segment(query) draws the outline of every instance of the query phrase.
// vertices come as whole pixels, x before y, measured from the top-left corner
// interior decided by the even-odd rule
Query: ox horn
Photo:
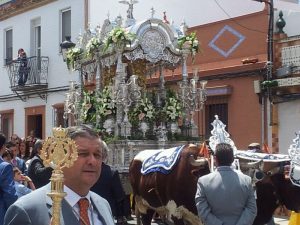
[[[262,158],[261,160],[260,160],[256,162],[241,163],[241,167],[246,169],[246,168],[250,169],[248,168],[259,168],[263,162]]]
[[[197,166],[197,167],[205,165],[205,164],[207,160],[205,158],[197,159],[198,160],[194,159],[193,155],[191,155],[190,154],[189,161],[192,166]]]

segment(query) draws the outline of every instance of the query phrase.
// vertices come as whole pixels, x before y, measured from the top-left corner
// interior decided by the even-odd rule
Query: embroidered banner
[[[143,161],[142,167],[141,169],[141,173],[145,175],[146,174],[153,172],[161,172],[165,174],[169,173],[173,166],[175,165],[179,158],[180,153],[182,150],[184,146],[180,146],[178,147],[162,150],[156,153]]]

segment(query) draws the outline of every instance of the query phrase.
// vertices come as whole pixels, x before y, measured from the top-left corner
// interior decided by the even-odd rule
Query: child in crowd
[[[19,198],[22,196],[27,194],[31,192],[31,191],[36,189],[35,186],[32,181],[28,176],[23,175],[18,167],[14,167],[13,169],[16,192]],[[29,185],[29,189],[28,187]]]

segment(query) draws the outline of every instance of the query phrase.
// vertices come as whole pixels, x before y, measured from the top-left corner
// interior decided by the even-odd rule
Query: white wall
[[[0,30],[2,34],[0,44],[0,49],[4,48],[4,41],[2,41],[3,33],[6,28],[11,27],[13,28],[13,50],[14,58],[17,58],[17,50],[20,48],[24,48],[28,56],[30,56],[30,21],[40,17],[41,19],[42,56],[49,56],[48,79],[48,88],[52,89],[70,85],[69,84],[69,80],[79,80],[79,76],[78,72],[71,72],[67,70],[67,66],[63,61],[62,56],[59,52],[60,22],[60,10],[71,7],[72,13],[72,37],[77,37],[80,30],[82,30],[84,22],[83,0],[60,0],[21,14],[0,22]],[[0,101],[0,111],[14,109],[14,132],[21,136],[25,136],[25,112],[24,108],[37,106],[46,105],[46,137],[52,133],[53,115],[52,116],[53,110],[52,105],[58,103],[63,103],[65,99],[65,91],[60,91],[62,92],[49,93],[46,101],[41,99],[40,97],[31,97],[25,102],[21,101],[20,99],[8,101]],[[0,55],[0,73],[1,77],[0,82],[0,97],[6,95],[11,95],[15,94],[11,90],[7,71],[3,64],[4,61],[2,52]]]
[[[289,146],[293,143],[293,139],[296,138],[295,132],[299,132],[300,130],[300,100],[297,100],[293,101],[284,103],[280,103],[278,106],[279,124],[279,149],[280,153],[287,154]]]
[[[0,22],[0,30],[2,34],[7,27],[13,27],[13,50],[14,58],[17,58],[17,50],[23,47],[29,57],[30,55],[30,24],[31,20],[39,17],[41,18],[42,48],[42,56],[49,56],[49,74],[48,78],[49,88],[60,86],[67,85],[70,79],[78,79],[77,73],[70,73],[67,69],[66,64],[62,61],[62,56],[59,52],[59,26],[60,22],[59,13],[60,10],[71,6],[72,14],[72,35],[74,38],[78,36],[79,31],[82,30],[83,24],[83,0],[66,0],[62,1],[57,1],[47,5],[21,14]],[[12,94],[9,85],[8,75],[5,67],[3,67],[3,54],[0,54],[0,72],[3,76],[4,80],[1,79],[0,84],[0,95]],[[0,41],[0,49],[4,48],[4,41]]]

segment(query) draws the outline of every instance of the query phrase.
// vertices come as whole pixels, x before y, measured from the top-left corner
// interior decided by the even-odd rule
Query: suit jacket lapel
[[[75,211],[74,213],[73,209],[65,199],[63,199],[62,202],[62,212],[61,225],[65,224],[62,222],[65,221],[67,221],[67,224],[78,225],[80,224],[79,221],[75,215]],[[62,220],[63,218],[63,221]]]
[[[79,221],[75,215],[75,214],[73,211],[73,209],[68,203],[65,199],[63,199],[61,205],[61,212],[60,225],[65,225],[69,224],[74,225],[79,225]],[[52,218],[53,210],[53,203],[51,198],[47,195],[46,198],[46,203],[48,207],[48,212],[50,216],[50,218]],[[47,185],[49,188],[48,192],[50,192],[50,185]],[[66,223],[64,222],[65,220],[66,222]]]
[[[91,193],[91,199],[93,206],[93,208],[97,210],[97,213],[99,218],[102,223],[103,224],[107,224],[106,220],[107,219],[102,216],[100,212],[104,212],[106,210],[104,209],[102,204],[97,204],[97,202],[94,197],[94,195],[95,194]]]

